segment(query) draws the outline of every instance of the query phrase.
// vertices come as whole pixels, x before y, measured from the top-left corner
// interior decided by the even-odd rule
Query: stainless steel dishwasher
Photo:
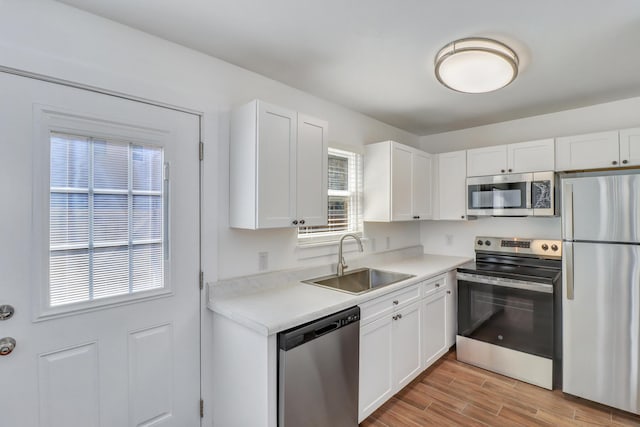
[[[358,425],[359,346],[359,329],[360,311],[359,307],[353,307],[283,332],[278,335],[278,426],[283,427],[353,427]]]

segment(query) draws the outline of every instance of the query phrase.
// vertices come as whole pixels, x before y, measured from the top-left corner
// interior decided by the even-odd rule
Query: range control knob
[[[544,244],[541,245],[543,246],[541,246],[544,251],[546,251],[550,248],[549,247],[545,242]]]
[[[478,245],[482,246],[483,245],[483,241],[482,240],[478,240],[477,243]]]
[[[486,246],[490,246],[491,244],[492,243],[488,240],[487,240],[484,242]]]
[[[551,248],[553,252],[554,251],[557,251],[559,249],[557,245],[556,244],[552,244]]]

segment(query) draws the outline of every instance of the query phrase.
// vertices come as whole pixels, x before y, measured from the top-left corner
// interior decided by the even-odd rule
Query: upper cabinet
[[[466,217],[466,178],[467,174],[466,163],[467,160],[466,151],[460,151],[438,154],[436,157],[436,191],[435,201],[437,206],[434,210],[434,219],[447,220],[464,220]]]
[[[392,141],[386,141],[365,146],[364,179],[364,221],[376,221],[383,222],[428,219],[432,216],[431,190],[432,186],[432,156],[426,152]]]
[[[287,109],[255,100],[234,110],[231,117],[230,140],[230,227],[255,229],[323,225],[327,223],[327,169],[328,155],[327,122],[309,117]]]
[[[556,143],[556,170],[561,171],[635,166],[640,165],[640,128],[613,131],[557,138]]]
[[[476,176],[497,175],[507,173],[521,173],[554,170],[554,139],[539,140],[467,150],[467,176]]]

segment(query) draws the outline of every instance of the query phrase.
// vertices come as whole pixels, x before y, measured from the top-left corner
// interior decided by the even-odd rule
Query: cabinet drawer
[[[444,288],[446,283],[445,280],[445,275],[441,275],[436,277],[435,277],[423,282],[423,296],[425,297],[430,295],[439,290]]]
[[[391,313],[396,309],[419,300],[421,296],[420,289],[420,285],[416,284],[409,287],[375,299],[364,303],[360,305],[361,313],[361,322],[362,324],[384,315]]]

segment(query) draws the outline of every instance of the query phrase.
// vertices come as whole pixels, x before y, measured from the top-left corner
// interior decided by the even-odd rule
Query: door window
[[[131,143],[53,132],[50,137],[49,245],[48,307],[59,307],[130,295],[145,291],[165,288],[166,220],[166,198],[168,187],[162,148]]]

